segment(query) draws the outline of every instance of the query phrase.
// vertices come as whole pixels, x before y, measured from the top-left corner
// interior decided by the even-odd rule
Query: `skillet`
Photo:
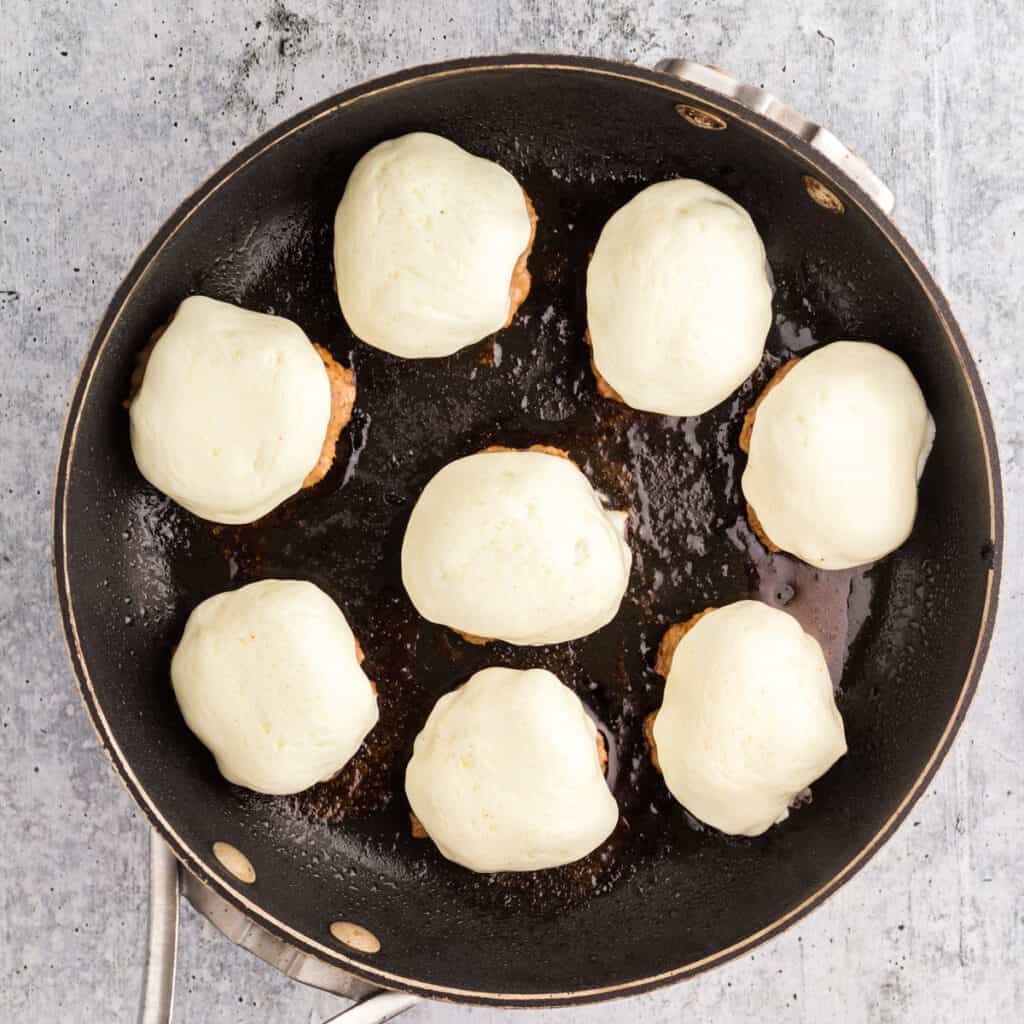
[[[821,903],[877,850],[921,795],[960,726],[977,683],[994,619],[1002,541],[1001,494],[992,423],[975,367],[945,298],[889,217],[893,197],[852,151],[769,96],[716,70],[675,60],[656,72],[594,59],[544,55],[470,59],[403,72],[351,89],[296,116],[245,149],[183,203],[142,254],[115,295],[89,348],[69,410],[55,488],[54,547],[59,605],[72,663],[86,707],[116,772],[187,873],[190,898],[247,945],[314,984],[332,971],[364,993],[372,987],[480,1004],[531,1006],[583,1003],[642,991],[687,977],[748,951]],[[291,318],[357,373],[360,398],[328,478],[252,526],[216,527],[196,519],[147,486],[133,464],[123,403],[137,352],[186,295],[197,292]],[[540,649],[470,645],[416,616],[401,586],[398,547],[413,501],[441,465],[492,444],[564,446],[615,507],[630,509],[634,567],[628,596],[614,624],[582,641]],[[510,329],[445,360],[403,361],[359,343],[347,329],[332,289],[330,225],[352,166],[376,142],[414,130],[434,131],[510,169],[539,213],[530,294]],[[646,184],[686,175],[722,189],[748,209],[765,242],[774,284],[775,321],[761,366],[733,397],[701,418],[676,419],[635,412],[596,396],[585,344],[584,268],[606,218]],[[758,839],[738,839],[701,827],[671,799],[645,753],[641,722],[661,701],[652,656],[664,627],[704,608],[752,596],[789,609],[824,645],[847,730],[849,753],[813,789],[813,801]],[[920,383],[938,427],[911,539],[883,562],[846,573],[820,572],[762,548],[744,520],[738,436],[744,413],[778,364],[821,343],[846,338],[879,341],[903,356]],[[577,691],[598,720],[611,750],[609,778],[623,815],[610,841],[575,866],[531,874],[471,875],[411,836],[401,780],[414,736],[436,698],[488,663],[548,667]],[[192,607],[215,592],[271,576],[313,579],[341,604],[366,653],[366,669],[380,689],[381,725],[338,779],[292,798],[268,798],[229,786],[180,718],[168,681],[168,659]],[[392,1001],[365,1018],[377,1020],[407,1004]]]

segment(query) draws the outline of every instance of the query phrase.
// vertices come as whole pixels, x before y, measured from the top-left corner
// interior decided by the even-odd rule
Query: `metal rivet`
[[[369,954],[377,953],[381,947],[381,943],[373,933],[361,926],[350,922],[337,921],[330,924],[330,932],[337,941],[358,951]]]
[[[213,844],[212,848],[214,855],[221,865],[237,879],[246,884],[251,884],[255,882],[256,876],[255,870],[248,858],[233,846],[224,842],[218,841]]]
[[[705,130],[714,131],[721,131],[727,129],[727,122],[721,117],[708,111],[686,104],[679,103],[675,106],[675,110],[682,118],[695,127]]]
[[[811,199],[818,205],[829,212],[842,215],[845,211],[845,205],[838,195],[816,178],[809,175],[803,175],[802,180],[806,190]]]

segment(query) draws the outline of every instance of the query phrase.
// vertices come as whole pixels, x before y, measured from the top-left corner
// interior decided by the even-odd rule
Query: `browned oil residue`
[[[822,648],[834,685],[839,688],[849,651],[869,615],[874,586],[870,573],[872,564],[845,570],[826,570],[813,567],[788,554],[767,552],[745,520],[741,520],[728,532],[731,539],[748,554],[753,567],[755,592],[751,596],[775,607],[783,608],[797,619],[805,631],[816,639]]]

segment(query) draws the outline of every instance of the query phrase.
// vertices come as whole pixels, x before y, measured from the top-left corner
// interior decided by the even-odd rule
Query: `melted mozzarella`
[[[343,314],[353,332],[364,342],[402,357],[436,357],[448,355],[501,329],[510,312],[510,288],[516,263],[530,242],[531,224],[523,191],[515,178],[496,163],[467,153],[453,142],[433,134],[414,133],[379,144],[362,157],[351,174],[335,218],[334,256],[337,291]]]
[[[526,645],[557,643],[587,635],[607,624],[617,612],[628,582],[632,556],[624,538],[626,515],[605,510],[583,473],[568,459],[533,451],[482,452],[450,463],[435,475],[421,494],[411,516],[402,548],[402,578],[415,607],[426,618],[472,636]]]
[[[771,297],[764,246],[750,217],[742,207],[714,188],[693,179],[677,179],[647,187],[611,217],[602,231],[587,274],[587,316],[595,367],[630,407],[675,416],[700,415],[726,399],[758,366],[771,320]]]
[[[331,412],[330,384],[323,361],[299,326],[285,318],[257,313],[198,295],[185,299],[149,355],[141,387],[130,403],[131,443],[142,476],[185,508],[204,519],[229,524],[253,522],[300,490],[307,475],[318,462]]]
[[[934,425],[917,382],[903,360],[875,344],[863,342],[835,342],[804,356],[788,374],[767,393],[756,412],[742,489],[769,540],[811,564],[828,569],[842,569],[873,561],[898,548],[909,536],[917,514],[917,484],[934,439]]]
[[[489,667],[475,674],[465,685],[438,700],[416,742],[406,775],[406,792],[414,813],[445,857],[476,872],[539,870],[570,863],[590,853],[608,837],[618,821],[618,808],[603,775],[597,750],[598,731],[577,697],[550,672],[539,669],[524,671]]]
[[[210,597],[193,610],[172,661],[171,678],[177,701],[188,726],[214,755],[221,773],[231,782],[263,793],[278,794],[296,793],[331,777],[349,761],[379,719],[373,687],[359,665],[354,637],[340,608],[313,583],[289,580],[267,580]]]
[[[655,718],[653,730],[659,764],[670,792],[696,817],[728,834],[757,835],[787,817],[789,805],[847,751],[843,723],[834,701],[831,679],[820,647],[789,614],[759,602],[741,601],[712,611],[699,620],[682,639],[673,656],[662,705]]]

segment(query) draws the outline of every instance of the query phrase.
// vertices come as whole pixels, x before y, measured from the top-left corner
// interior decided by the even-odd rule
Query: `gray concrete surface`
[[[361,79],[407,65],[470,53],[539,50],[591,53],[651,64],[663,56],[685,55],[723,66],[772,89],[858,147],[898,194],[898,220],[945,286],[977,356],[998,423],[1007,495],[1006,570],[999,627],[979,696],[955,750],[906,825],[867,869],[812,917],[752,955],[686,985],[609,1006],[538,1013],[537,1024],[595,1021],[997,1021],[1018,1019],[1024,1000],[1024,891],[1020,854],[1024,833],[1024,703],[1020,669],[1024,632],[1022,420],[1024,416],[1024,312],[1018,296],[1024,261],[1021,239],[1024,13],[1019,0],[907,0],[874,4],[852,0],[669,2],[485,0],[433,4],[192,0],[190,4],[91,0],[0,0],[0,804],[4,865],[0,878],[0,1021],[133,1021],[142,971],[146,829],[100,753],[74,692],[54,613],[49,560],[50,492],[59,429],[75,371],[104,305],[136,253],[179,200],[248,139],[307,104]],[[317,1021],[342,1007],[341,1000],[292,985],[224,941],[191,912],[185,914],[177,1020],[187,1023]],[[512,1016],[501,1012],[425,1004],[408,1015],[411,1022],[496,1023]]]

